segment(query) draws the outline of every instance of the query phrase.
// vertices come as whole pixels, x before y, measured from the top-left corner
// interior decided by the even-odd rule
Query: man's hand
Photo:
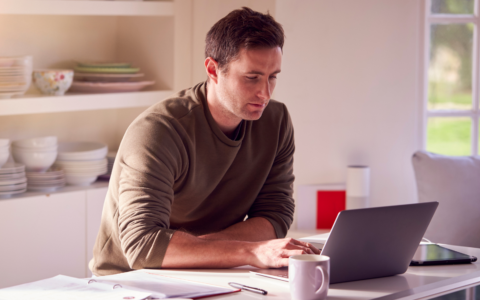
[[[248,264],[260,268],[276,268],[288,266],[288,258],[293,255],[308,254],[320,254],[319,250],[311,244],[290,238],[285,238],[283,239],[277,239],[253,243],[251,251],[253,255],[253,260]]]

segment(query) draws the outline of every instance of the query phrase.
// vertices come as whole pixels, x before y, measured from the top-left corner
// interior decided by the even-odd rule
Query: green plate
[[[80,67],[99,68],[130,68],[131,66],[131,64],[127,63],[113,63],[115,62],[110,63],[106,63],[84,62],[78,62],[78,66]]]
[[[131,74],[139,72],[140,68],[113,68],[87,67],[82,67],[78,66],[74,68],[74,70],[79,72],[94,73],[99,73],[124,74]]]

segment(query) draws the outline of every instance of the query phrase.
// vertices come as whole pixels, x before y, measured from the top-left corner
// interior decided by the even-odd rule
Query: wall
[[[284,51],[282,70],[275,93],[277,99],[287,104],[294,122],[297,148],[295,158],[296,185],[303,184],[344,182],[346,178],[346,166],[350,164],[364,164],[371,167],[371,205],[376,206],[416,202],[416,190],[410,158],[413,152],[419,148],[420,116],[419,112],[422,17],[422,0],[373,0],[299,1],[277,0],[276,18],[284,27],[287,39]]]
[[[296,142],[295,168],[296,184],[334,183],[346,181],[346,166],[352,164],[364,164],[371,167],[371,206],[377,206],[416,202],[416,188],[410,159],[413,152],[421,147],[420,134],[420,100],[422,27],[423,1],[413,0],[364,0],[360,1],[342,0],[309,0],[245,1],[195,0],[193,4],[193,21],[192,76],[193,84],[205,79],[204,62],[204,39],[207,32],[214,23],[233,9],[245,6],[264,12],[268,10],[284,27],[286,35],[282,69],[273,97],[287,104],[295,126]]]

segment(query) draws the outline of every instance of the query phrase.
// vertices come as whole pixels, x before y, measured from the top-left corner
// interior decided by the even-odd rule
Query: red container
[[[317,220],[316,229],[331,229],[339,212],[340,212],[346,209],[346,191],[342,190],[318,190],[317,193]]]

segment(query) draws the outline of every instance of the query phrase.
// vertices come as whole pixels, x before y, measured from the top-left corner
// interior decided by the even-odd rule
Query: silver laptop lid
[[[320,254],[329,256],[331,260],[330,283],[335,283],[389,276],[404,273],[407,269],[414,254],[431,220],[439,202],[422,203],[370,208],[364,209],[346,210],[339,213],[328,238]]]

